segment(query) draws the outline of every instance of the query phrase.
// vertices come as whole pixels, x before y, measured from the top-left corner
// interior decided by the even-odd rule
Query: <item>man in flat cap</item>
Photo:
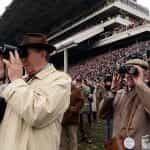
[[[70,77],[66,74],[62,72],[57,71],[52,64],[48,64],[48,54],[54,50],[54,47],[48,44],[47,38],[42,34],[25,34],[21,40],[18,45],[19,50],[14,53],[10,52],[10,56],[9,60],[4,59],[8,72],[10,83],[4,90],[1,95],[4,97],[7,104],[7,106],[3,120],[0,125],[0,149],[3,150],[59,150],[60,139],[61,129],[61,123],[64,113],[67,109],[70,101],[71,81]],[[29,77],[25,82],[22,77],[22,71],[23,67],[24,67]]]
[[[144,74],[146,70],[147,68],[148,70],[148,63],[141,59],[137,58],[138,59],[132,59],[127,61],[125,65],[126,65],[128,69],[125,73],[125,79],[127,83],[128,88],[126,89],[122,89],[117,92],[115,99],[111,101],[109,100],[102,106],[104,111],[100,113],[107,115],[113,114],[113,138],[120,137],[121,140],[122,138],[122,142],[124,149],[128,149],[141,150],[147,148],[150,144],[149,137],[150,139],[150,89],[146,84],[144,81]],[[114,90],[115,89],[115,85],[119,86],[118,82],[121,80],[117,77],[119,79],[113,79]],[[108,106],[109,106],[112,105],[114,110],[110,110]]]

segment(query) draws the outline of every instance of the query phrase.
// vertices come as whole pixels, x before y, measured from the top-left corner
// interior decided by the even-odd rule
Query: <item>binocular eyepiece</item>
[[[16,50],[17,51],[21,59],[22,58],[23,58],[27,56],[27,51],[24,50],[12,45],[5,44],[1,47],[0,48],[0,54],[4,57],[2,58],[9,59],[10,55],[9,57],[10,50],[13,54]]]
[[[15,50],[17,50],[17,47],[11,45],[5,44],[0,48],[0,54],[4,57],[2,58],[9,59],[9,52],[12,51],[14,53]]]
[[[138,75],[138,69],[132,65],[123,65],[122,67],[121,65],[117,71],[119,74],[128,74],[136,76]]]

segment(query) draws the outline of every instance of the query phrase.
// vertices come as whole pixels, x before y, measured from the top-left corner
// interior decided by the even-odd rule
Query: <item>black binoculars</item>
[[[128,74],[136,76],[138,75],[138,70],[135,66],[131,65],[123,65],[122,67],[121,65],[117,71],[119,74]]]
[[[10,51],[13,53],[16,51],[17,51],[21,59],[22,58],[23,58],[27,56],[27,51],[22,48],[18,48],[18,47],[6,44],[5,44],[1,47],[0,48],[0,54],[4,57],[2,58],[9,59]]]

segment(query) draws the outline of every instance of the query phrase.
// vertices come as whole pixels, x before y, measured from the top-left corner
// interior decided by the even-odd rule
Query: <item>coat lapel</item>
[[[134,116],[133,115],[131,119],[131,116],[135,111],[136,113],[135,109],[137,109],[137,105],[138,101],[136,92],[134,91],[136,90],[131,90],[133,91],[128,92],[126,98],[125,106],[124,107],[126,108],[124,108],[126,112],[124,112],[125,117],[124,115],[123,128],[120,130],[126,131],[127,125],[128,127],[129,120],[132,120],[131,123],[130,127],[129,125],[129,130],[131,130],[132,121],[134,121],[132,119],[134,118],[135,114],[134,115]],[[127,134],[126,132],[125,134]]]

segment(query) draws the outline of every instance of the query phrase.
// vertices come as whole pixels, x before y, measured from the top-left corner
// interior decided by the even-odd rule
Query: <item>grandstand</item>
[[[54,34],[49,37],[49,42],[55,45],[57,49],[52,55],[52,59],[56,65],[62,67],[64,63],[67,72],[67,63],[69,63],[69,70],[70,74],[74,77],[81,75],[85,78],[89,78],[93,80],[97,77],[109,72],[112,72],[112,69],[116,62],[117,61],[129,54],[138,51],[144,53],[150,44],[150,40],[149,36],[150,32],[150,14],[148,9],[140,5],[136,1],[130,0],[105,0],[102,5],[93,12],[85,16],[84,15],[78,19],[74,23],[70,25],[66,28]]]

